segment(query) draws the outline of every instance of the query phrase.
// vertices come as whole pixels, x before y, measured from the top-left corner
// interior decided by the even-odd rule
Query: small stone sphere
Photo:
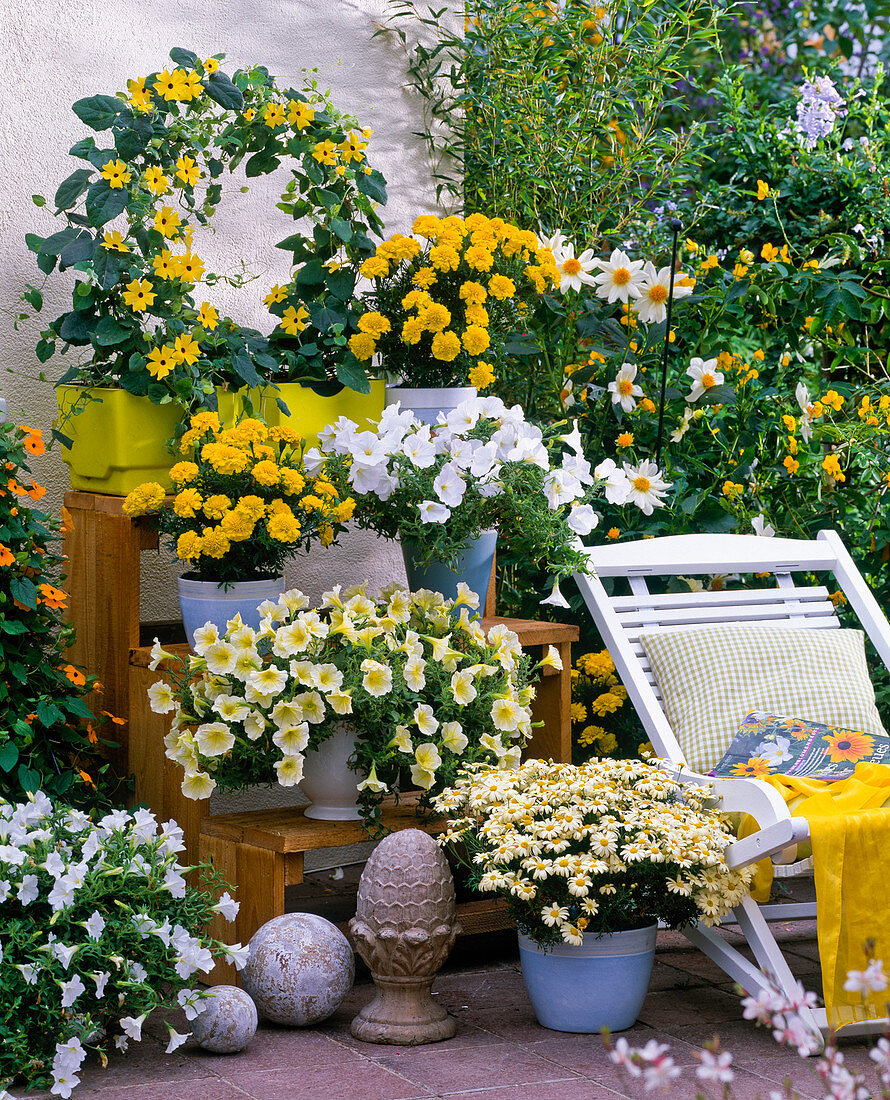
[[[355,966],[353,951],[346,938],[332,923],[317,915],[306,913],[291,913],[274,918],[259,929],[250,941],[248,962],[241,973],[242,984],[254,1001],[260,1014],[274,1023],[302,1027],[322,1021],[333,1014],[353,985]]]
[[[202,1002],[204,1008],[191,1024],[193,1036],[202,1048],[213,1053],[227,1054],[241,1051],[253,1037],[257,1029],[258,1021],[257,1009],[250,995],[238,987],[227,985],[219,985],[212,988],[212,995]]]

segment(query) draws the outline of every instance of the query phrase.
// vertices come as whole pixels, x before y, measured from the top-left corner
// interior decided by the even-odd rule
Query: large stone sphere
[[[260,928],[250,941],[248,961],[241,974],[243,987],[253,999],[260,1014],[272,1022],[294,1026],[307,1026],[324,1020],[334,1012],[352,987],[355,965],[353,952],[346,938],[332,923],[317,915],[306,913],[291,913],[274,918]]]
[[[241,1051],[253,1037],[257,1029],[258,1017],[256,1006],[248,993],[236,986],[222,985],[212,988],[212,995],[202,1002],[203,1009],[190,1025],[194,1037],[202,1048],[211,1052],[225,1054]]]

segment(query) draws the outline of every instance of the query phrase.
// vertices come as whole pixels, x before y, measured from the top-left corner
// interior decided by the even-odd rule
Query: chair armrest
[[[809,824],[804,817],[792,817],[785,802],[776,789],[759,780],[745,777],[711,777],[680,769],[673,773],[678,781],[685,784],[711,786],[719,811],[747,813],[755,819],[760,827],[758,831],[729,845],[724,852],[728,867],[737,868],[761,860],[809,838]]]

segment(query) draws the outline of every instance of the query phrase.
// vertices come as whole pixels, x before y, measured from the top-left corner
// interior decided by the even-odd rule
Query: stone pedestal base
[[[403,1045],[417,1045],[445,1040],[453,1037],[456,1032],[456,1022],[430,995],[433,978],[386,978],[374,973],[377,997],[355,1017],[351,1025],[351,1034],[363,1042]]]

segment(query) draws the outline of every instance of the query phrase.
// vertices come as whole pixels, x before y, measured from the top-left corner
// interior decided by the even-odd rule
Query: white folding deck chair
[[[890,668],[890,624],[835,531],[820,531],[815,541],[727,534],[698,534],[663,537],[585,549],[594,575],[576,574],[576,581],[657,754],[676,766],[681,781],[711,783],[723,810],[750,813],[759,823],[759,831],[730,845],[725,852],[729,867],[742,867],[772,856],[778,876],[786,877],[812,870],[811,859],[782,864],[783,853],[809,838],[807,819],[792,817],[777,790],[754,778],[700,777],[686,767],[684,753],[665,715],[660,692],[640,641],[641,632],[655,628],[742,622],[815,629],[838,628],[840,624],[826,586],[796,586],[791,574],[810,571],[831,573],[885,664]],[[700,924],[684,930],[687,937],[751,995],[774,984],[791,996],[796,982],[767,922],[816,917],[816,903],[784,903],[759,906],[749,897],[733,911],[733,918],[756,959],[755,965],[713,929]],[[652,594],[647,589],[646,576],[770,573],[776,587]],[[825,1034],[829,1031],[824,1008],[801,1013],[807,1024]],[[609,595],[600,578],[628,578],[630,595]],[[870,1021],[845,1027],[844,1036],[882,1030],[887,1021]]]

